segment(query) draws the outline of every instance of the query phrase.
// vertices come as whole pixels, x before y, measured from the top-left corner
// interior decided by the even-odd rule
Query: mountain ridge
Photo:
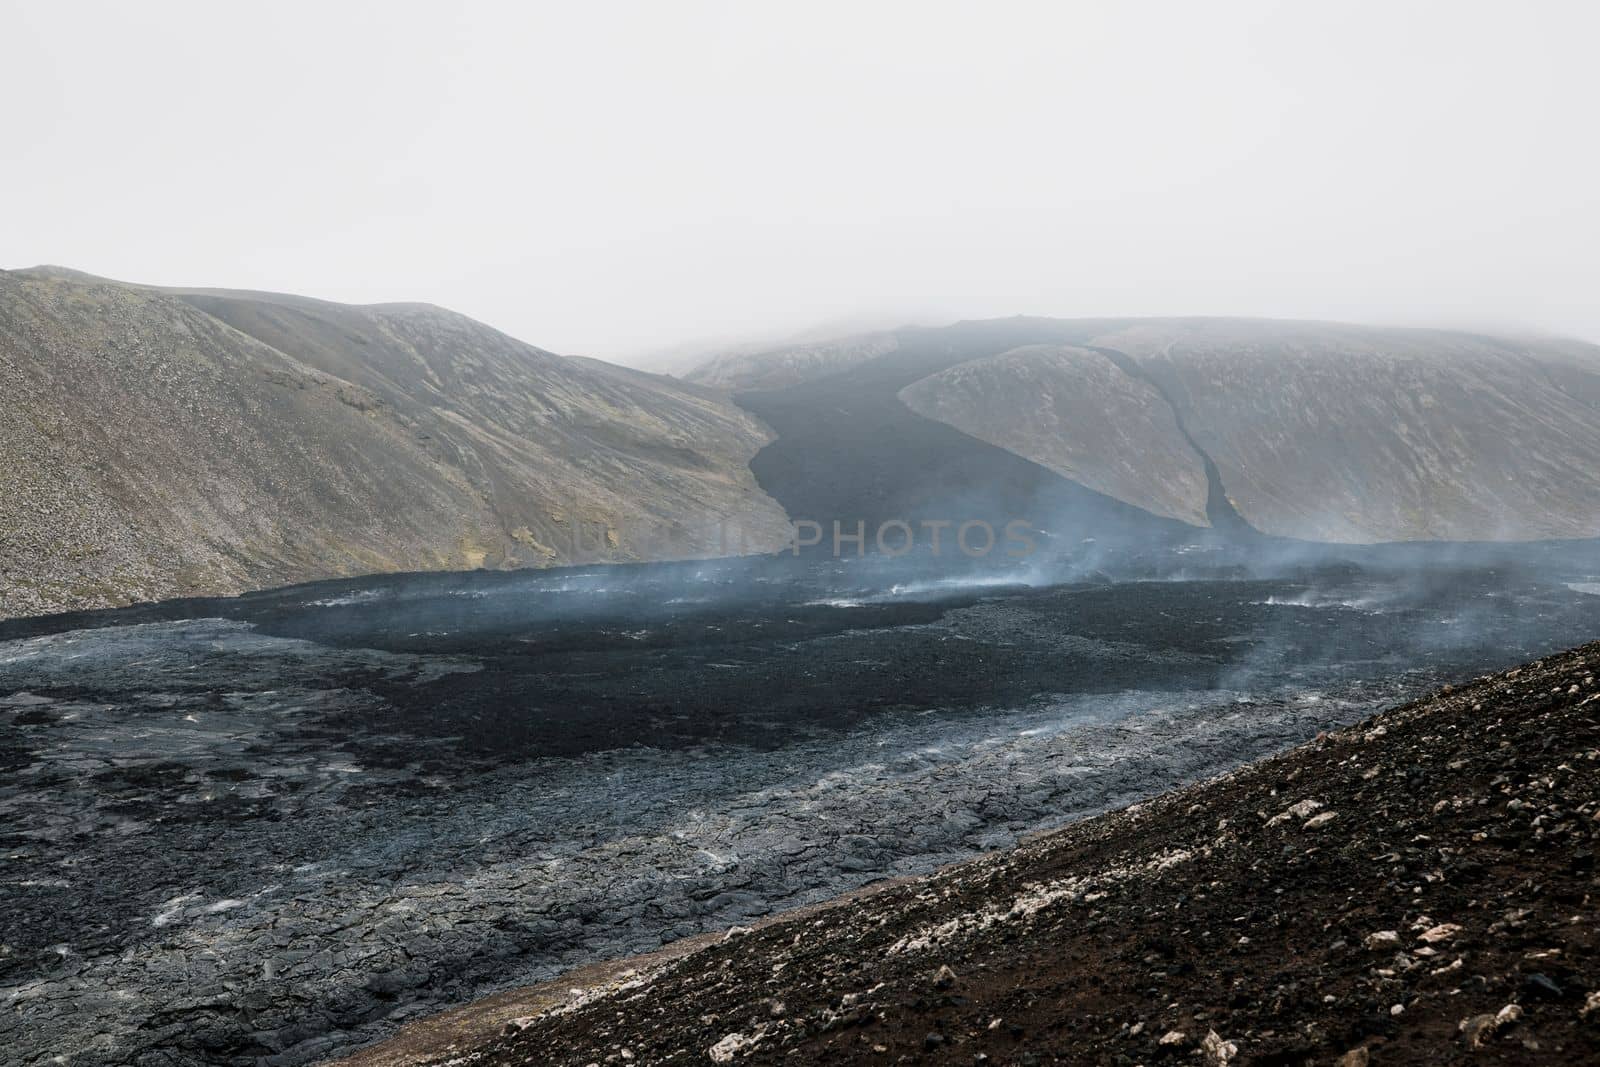
[[[212,595],[358,573],[653,560],[782,548],[791,518],[821,523],[1025,518],[1066,552],[1082,540],[1167,544],[1219,535],[1312,543],[1585,539],[1600,536],[1600,348],[1577,340],[1287,320],[1208,317],[1062,320],[1028,316],[903,328],[709,359],[684,379],[549,352],[451,310],[412,300],[351,306],[294,294],[121,283],[56,265],[0,272],[0,461],[14,490],[0,505],[0,615],[36,614],[187,594]]]
[[[1558,337],[1497,337],[1461,331],[1223,317],[1058,320],[1019,316],[960,323],[943,329],[899,330],[886,340],[843,339],[832,351],[809,346],[710,362],[689,378],[717,381],[757,413],[770,412],[788,397],[829,391],[851,402],[891,365],[902,380],[897,404],[1085,487],[1195,525],[1308,542],[1348,542],[1589,539],[1600,531],[1600,346]],[[1158,398],[1208,476],[1204,496],[1183,449],[1172,447],[1167,414],[1151,422]],[[1113,361],[1126,377],[1095,373],[1087,356],[1042,355],[1044,345],[1096,352]],[[1110,411],[1142,422],[1150,437],[1145,445],[1126,439]],[[1128,408],[1143,381],[1159,395]]]

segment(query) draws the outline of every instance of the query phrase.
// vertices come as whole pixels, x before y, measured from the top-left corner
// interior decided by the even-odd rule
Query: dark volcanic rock
[[[568,993],[507,1036],[473,1035],[468,1012],[455,1018],[448,1052],[438,1031],[376,1050],[356,1063],[581,1064],[627,1060],[643,1063],[1292,1063],[1595,1062],[1600,1050],[1600,884],[1569,861],[1600,838],[1600,645],[1588,645],[1399,707],[1218,779],[1065,828],[1004,853],[813,913]],[[954,976],[943,991],[928,976],[942,966]]]
[[[1159,581],[957,593],[959,583],[924,596],[907,580],[877,591],[741,571],[745,596],[713,597],[715,566],[643,567],[627,589],[614,574],[442,575],[354,582],[0,625],[0,996],[7,1063],[305,1064],[386,1036],[407,1021],[502,990],[735,926],[1007,846],[1031,832],[1119,807],[1285,748],[1436,685],[1508,661],[1507,633],[1547,646],[1600,627],[1600,598],[1494,569],[1392,579],[1350,572],[1337,581]],[[958,957],[932,954],[917,964],[907,998],[949,1007],[983,974]],[[1187,981],[1185,938],[1166,931],[1150,973]],[[1504,822],[1486,848],[1537,848],[1540,826]],[[768,1029],[811,1009],[770,993],[755,1006]],[[1296,818],[1307,840],[1325,843],[1345,825],[1313,809]],[[1560,959],[1528,968],[1578,992]],[[841,1007],[834,1028],[859,1027],[871,1010]],[[534,1012],[514,998],[496,1028]],[[1561,862],[1586,878],[1583,846]],[[1350,946],[1375,931],[1341,932]]]

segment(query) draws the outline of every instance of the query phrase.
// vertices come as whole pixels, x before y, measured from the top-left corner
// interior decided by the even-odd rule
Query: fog
[[[1557,331],[1599,341],[1600,142],[1591,134],[1600,81],[1594,54],[1600,9],[1587,3],[839,4],[32,4],[0,0],[0,57],[10,88],[0,174],[7,219],[0,261],[9,268],[49,262],[136,281],[294,291],[342,301],[424,300],[460,310],[543,347],[644,364],[734,342],[813,333],[823,324],[893,324],[1003,315],[1238,314]]]

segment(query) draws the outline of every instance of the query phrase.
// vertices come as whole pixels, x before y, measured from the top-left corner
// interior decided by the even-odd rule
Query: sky
[[[290,291],[345,302],[423,300],[462,311],[543,348],[632,362],[821,330],[1009,315],[1249,315],[1554,331],[1600,341],[1600,4],[1580,2],[1048,2],[850,2],[320,3],[0,2],[0,69],[8,75],[0,160],[0,268],[52,263],[133,281]]]

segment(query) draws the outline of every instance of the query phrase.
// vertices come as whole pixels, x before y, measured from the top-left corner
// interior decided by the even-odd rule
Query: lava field
[[[1594,1063],[1600,1056],[1600,887],[1593,850],[1600,839],[1600,645],[1593,644],[1443,689],[1229,774],[1034,838],[1014,849],[701,945],[686,954],[622,962],[560,990],[555,983],[449,1016],[353,1059],[344,1067],[567,1067],[590,1063],[709,1064],[1136,1064],[1140,1063],[1381,1065]]]
[[[1082,573],[1055,584],[1036,575],[883,575],[866,564],[805,561],[379,578],[0,624],[0,819],[5,867],[0,886],[0,1035],[16,1063],[303,1064],[351,1051],[435,1011],[615,957],[635,955],[1006,847],[1032,833],[1130,804],[1264,757],[1446,683],[1575,643],[1600,629],[1600,601],[1582,568],[1453,565],[1426,572],[1339,562],[1254,578],[1181,566],[1139,582]]]

